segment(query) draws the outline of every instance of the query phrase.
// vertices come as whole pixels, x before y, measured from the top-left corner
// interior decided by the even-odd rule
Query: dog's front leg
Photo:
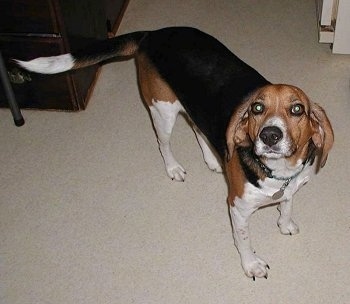
[[[285,235],[293,235],[299,233],[299,229],[297,225],[295,223],[292,218],[292,199],[284,201],[282,201],[279,206],[278,209],[280,212],[280,216],[277,223],[281,233]]]
[[[255,277],[263,277],[267,278],[267,270],[269,267],[266,262],[257,256],[253,251],[251,247],[250,237],[249,230],[249,218],[258,208],[249,206],[249,203],[241,199],[236,198],[234,202],[234,206],[230,206],[230,212],[232,224],[234,241],[240,255],[241,259],[242,266],[247,276],[253,278],[255,281]]]

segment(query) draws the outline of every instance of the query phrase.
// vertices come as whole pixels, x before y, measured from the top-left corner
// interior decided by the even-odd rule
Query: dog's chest
[[[292,199],[293,195],[304,185],[309,181],[312,176],[312,167],[306,165],[300,174],[291,179],[287,185],[283,187],[287,180],[280,180],[273,178],[267,178],[258,181],[260,187],[257,187],[250,183],[249,182],[245,184],[243,199],[247,202],[251,203],[256,207],[261,207],[273,203],[277,203],[283,201]],[[275,193],[279,192],[283,192],[281,197],[274,199],[273,197]]]

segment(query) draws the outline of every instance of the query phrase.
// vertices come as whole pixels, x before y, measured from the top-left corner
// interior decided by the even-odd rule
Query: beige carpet
[[[270,264],[269,278],[254,282],[243,274],[231,234],[226,204],[226,186],[223,176],[209,171],[203,161],[193,133],[181,117],[178,121],[173,138],[174,153],[188,171],[186,183],[171,182],[166,175],[148,115],[140,100],[135,77],[135,67],[132,61],[111,64],[104,67],[87,110],[80,113],[65,113],[24,111],[26,125],[20,128],[14,127],[9,110],[0,110],[0,302],[4,304],[138,304],[165,303],[169,304],[296,303],[350,303],[350,207],[349,203],[350,95],[349,88],[350,56],[332,55],[328,46],[317,44],[316,16],[314,0],[301,1],[279,0],[201,0],[131,0],[119,33],[177,25],[195,26],[217,37],[243,59],[255,67],[272,82],[290,83],[301,87],[316,101],[325,107],[334,126],[337,141],[325,168],[317,178],[297,194],[295,206],[295,218],[302,232],[295,237],[282,236],[276,225],[278,213],[274,206],[255,213],[251,225],[254,249]]]

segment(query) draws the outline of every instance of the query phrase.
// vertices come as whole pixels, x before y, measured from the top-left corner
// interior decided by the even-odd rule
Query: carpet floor
[[[302,88],[311,98],[325,108],[334,127],[336,142],[325,167],[316,178],[295,196],[294,217],[300,228],[300,234],[291,237],[281,235],[276,225],[278,214],[276,207],[266,208],[255,213],[251,222],[252,243],[257,253],[268,262],[271,268],[268,279],[250,280],[244,274],[233,242],[226,202],[227,186],[222,174],[213,173],[206,167],[194,135],[183,118],[179,116],[172,139],[173,152],[188,172],[185,183],[172,182],[166,175],[148,114],[140,99],[136,79],[135,65],[132,60],[104,65],[87,110],[77,113],[22,111],[27,123],[21,128],[14,127],[9,110],[0,110],[0,302],[6,304],[86,304],[133,303],[202,304],[255,303],[283,304],[350,303],[350,207],[349,203],[350,95],[349,85],[350,56],[332,55],[329,45],[318,44],[315,1],[265,0],[201,0],[131,0],[118,33],[180,25],[196,27],[213,35],[272,82],[293,84]]]

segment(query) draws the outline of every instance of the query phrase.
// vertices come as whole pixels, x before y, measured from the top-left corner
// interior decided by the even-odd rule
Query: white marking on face
[[[266,121],[264,125],[260,128],[259,133],[266,127],[274,126],[279,128],[282,131],[283,137],[279,142],[271,147],[265,144],[258,135],[255,141],[255,151],[256,155],[261,156],[265,156],[268,158],[273,158],[277,159],[283,157],[287,157],[292,154],[291,145],[292,147],[291,140],[287,132],[287,128],[283,120],[279,117],[273,117]]]

